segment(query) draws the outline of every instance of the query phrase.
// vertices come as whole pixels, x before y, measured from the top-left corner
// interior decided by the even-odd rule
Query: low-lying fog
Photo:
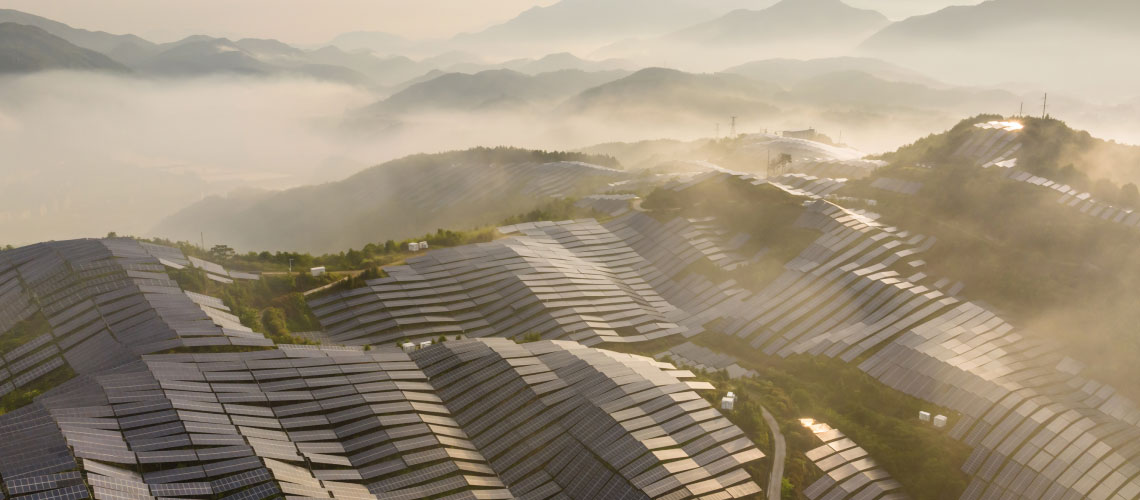
[[[296,78],[216,77],[185,79],[149,79],[92,73],[51,72],[0,78],[0,245],[17,245],[53,239],[102,236],[109,232],[149,236],[157,221],[208,195],[246,192],[250,189],[278,189],[337,180],[366,167],[410,154],[471,147],[502,145],[548,149],[573,149],[606,142],[662,138],[691,139],[713,136],[717,120],[722,134],[728,133],[728,120],[671,108],[671,103],[661,102],[662,113],[632,114],[620,120],[589,114],[569,116],[558,105],[510,107],[462,112],[418,112],[359,126],[362,109],[386,97],[361,87]],[[763,118],[740,116],[738,132],[814,127],[865,152],[889,151],[922,135],[946,129],[964,116],[953,112],[923,113],[868,113],[834,109],[818,109],[775,102],[780,114]]]

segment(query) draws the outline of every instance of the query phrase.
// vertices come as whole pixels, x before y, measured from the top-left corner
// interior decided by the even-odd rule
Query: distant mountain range
[[[55,69],[89,70],[119,72],[127,71],[126,67],[97,52],[79,47],[38,27],[11,23],[0,23],[0,73],[21,73]]]
[[[869,36],[891,23],[886,17],[876,11],[853,8],[839,0],[782,0],[766,8],[738,9],[704,22],[692,23],[681,29],[649,37],[622,40],[595,51],[591,56],[624,58],[643,61],[666,61],[678,66],[708,71],[764,58],[815,58],[845,56]]]
[[[453,44],[471,45],[495,49],[523,43],[522,47],[550,51],[551,43],[563,46],[567,43],[598,46],[631,37],[652,36],[677,30],[701,21],[710,20],[733,10],[744,8],[763,8],[773,4],[774,0],[562,0],[552,5],[532,8],[510,20],[477,33],[460,35],[451,40]]]
[[[663,40],[719,46],[736,45],[778,44],[782,46],[805,44],[830,43],[841,47],[847,44],[856,44],[890,23],[886,17],[875,11],[854,8],[838,0],[784,0],[764,10],[735,10],[717,19],[690,27],[666,36]]]
[[[859,53],[905,65],[944,80],[1000,83],[1010,81],[1034,81],[1049,87],[1080,91],[1111,90],[1133,96],[1140,81],[1140,72],[1123,60],[1124,54],[1133,54],[1140,50],[1140,32],[1135,25],[1140,16],[1140,3],[1133,0],[1092,0],[1077,2],[1066,0],[990,0],[977,5],[950,7],[931,14],[913,17],[890,25],[861,44]]]

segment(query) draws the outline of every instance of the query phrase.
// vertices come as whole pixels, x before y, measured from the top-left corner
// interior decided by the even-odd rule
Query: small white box
[[[420,347],[421,349],[429,347],[433,344],[432,343],[431,341],[424,341],[420,343]]]
[[[943,415],[938,415],[933,418],[933,423],[934,427],[939,428],[943,428],[947,425],[948,421],[947,417]]]
[[[721,399],[721,409],[724,410],[730,411],[734,409],[735,398],[727,397],[727,396]]]
[[[410,252],[417,252],[421,249],[419,243],[412,242],[407,244],[407,250]]]
[[[318,277],[323,275],[326,273],[326,269],[323,265],[319,267],[314,267],[310,269],[311,275],[314,277]]]
[[[414,343],[410,342],[406,342],[402,344],[401,345],[401,349],[402,348],[404,352],[412,352],[416,350],[416,346]]]
[[[419,242],[419,249],[421,250],[425,250],[429,249],[429,245],[427,241],[423,241]]]
[[[923,422],[930,422],[931,420],[931,415],[929,412],[925,411],[919,411],[919,420]]]

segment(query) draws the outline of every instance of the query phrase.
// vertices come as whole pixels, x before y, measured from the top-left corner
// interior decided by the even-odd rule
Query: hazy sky
[[[194,34],[239,38],[274,38],[297,44],[322,44],[342,33],[353,31],[383,31],[415,39],[446,37],[460,32],[475,31],[506,20],[531,7],[552,4],[555,0],[198,0],[0,0],[0,7],[20,10],[52,19],[80,28],[118,33],[132,33],[157,42],[173,41]]]
[[[133,33],[156,42],[174,41],[190,35],[197,34],[234,38],[273,38],[296,44],[324,44],[340,33],[355,31],[383,31],[414,39],[424,39],[448,37],[458,33],[476,31],[512,18],[528,8],[553,4],[556,0],[186,0],[0,0],[0,7],[25,11],[81,28],[116,33]],[[982,0],[845,0],[851,5],[879,10],[894,19],[930,12],[951,4],[976,4]]]

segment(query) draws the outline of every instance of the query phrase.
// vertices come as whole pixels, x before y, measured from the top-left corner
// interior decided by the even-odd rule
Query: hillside
[[[576,154],[549,153],[505,148],[480,149],[432,155],[417,155],[375,166],[338,182],[259,194],[257,199],[208,197],[163,220],[151,233],[167,238],[192,241],[204,230],[212,241],[222,241],[241,250],[268,248],[317,252],[337,251],[388,239],[401,239],[442,228],[466,229],[500,222],[504,218],[531,210],[552,198],[589,194],[593,189],[624,177],[621,171],[574,162],[580,160],[612,164],[607,158]]]
[[[54,69],[90,70],[99,71],[124,72],[127,68],[102,54],[76,46],[63,39],[34,26],[28,26],[7,22],[0,24],[0,73],[26,73]]]
[[[963,122],[946,133],[933,135],[884,157],[891,165],[878,171],[875,177],[853,184],[841,195],[879,199],[874,211],[883,214],[886,223],[919,228],[938,239],[927,260],[933,273],[962,280],[967,294],[993,305],[1036,336],[1057,342],[1079,360],[1095,360],[1089,371],[1136,396],[1135,386],[1125,382],[1135,377],[1134,357],[1140,354],[1131,325],[1140,320],[1135,308],[1125,305],[1140,299],[1134,285],[1140,281],[1140,211],[1140,191],[1124,178],[1100,179],[1101,172],[1127,172],[1137,181],[1136,163],[1140,161],[1140,148],[1105,142],[1053,119],[1016,118],[1023,128],[996,129],[985,124],[1002,117],[985,115]],[[892,193],[889,186],[903,181],[919,187],[913,193]]]
[[[104,32],[79,29],[48,19],[19,11],[8,9],[0,9],[0,23],[8,22],[37,27],[49,33],[80,47],[102,53],[111,57],[120,63],[129,65],[143,57],[154,54],[154,44],[134,35],[117,35]]]

